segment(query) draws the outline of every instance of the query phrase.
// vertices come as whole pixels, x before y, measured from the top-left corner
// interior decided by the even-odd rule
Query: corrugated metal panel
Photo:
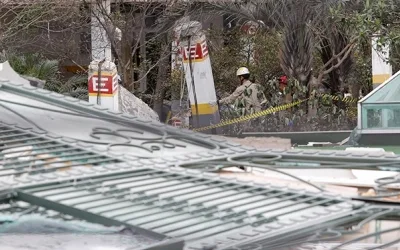
[[[72,167],[82,167],[91,168],[91,167],[118,163],[122,161],[86,150],[81,148],[64,143],[58,140],[51,140],[38,134],[34,134],[25,128],[17,128],[0,123],[0,178],[11,175],[18,176],[24,174],[28,174],[32,176],[36,174],[68,169]]]
[[[227,146],[223,140],[213,139],[210,135],[206,135],[187,130],[182,130],[153,121],[146,121],[120,112],[112,111],[100,106],[69,97],[44,90],[0,80],[0,103],[9,109],[2,108],[1,112],[4,114],[1,118],[2,122],[15,123],[20,126],[35,127],[35,124],[40,126],[45,131],[65,136],[74,137],[77,141],[87,137],[96,143],[90,135],[93,129],[100,127],[113,132],[120,129],[129,130],[134,134],[134,138],[138,140],[151,141],[160,141],[160,139],[171,141],[178,140],[183,147],[174,147],[179,154],[193,152],[197,152],[212,149],[216,149]],[[123,138],[114,133],[114,137],[118,137],[119,141],[111,140],[103,140],[106,144],[111,143],[120,143]],[[166,145],[158,142],[154,144],[163,145],[165,149],[171,149],[171,144]],[[166,150],[170,154],[175,152],[172,150]],[[21,115],[26,116],[29,120],[23,118]],[[146,145],[151,146],[148,142]]]
[[[21,108],[16,112],[3,112],[5,121],[16,121],[16,125],[0,122],[0,158],[2,167],[0,171],[0,188],[17,193],[17,199],[79,218],[105,225],[125,225],[155,239],[180,238],[187,240],[186,249],[202,249],[207,245],[216,245],[218,249],[227,249],[233,246],[247,247],[246,243],[258,242],[294,234],[299,230],[312,229],[319,226],[326,227],[326,223],[352,216],[354,208],[365,204],[321,192],[310,192],[256,183],[248,183],[203,172],[209,161],[224,161],[229,157],[247,155],[257,150],[245,147],[206,135],[179,130],[156,123],[141,120],[47,91],[2,81],[0,85],[0,103],[22,107],[21,100],[47,108],[56,107],[65,111],[61,115],[54,111],[37,111],[38,107]],[[108,146],[119,143],[102,141],[99,148],[80,140],[97,129],[99,122],[107,123],[112,129],[137,129],[144,132],[163,136],[158,142],[163,146],[162,153],[144,157],[138,151],[144,142],[151,146],[155,140],[144,137],[132,140],[119,153]],[[257,151],[270,155],[278,155],[288,161],[303,160],[333,162],[359,162],[367,157],[369,162],[398,161],[400,156],[376,155],[366,153],[302,150],[278,150],[270,149]],[[187,147],[170,149],[164,140],[172,138]],[[196,171],[182,168],[195,163],[204,167]],[[16,116],[21,113],[25,115],[30,112],[33,123]],[[86,119],[79,129],[70,129],[71,124],[79,124],[80,119]],[[56,128],[49,125],[53,120],[64,127]],[[76,139],[66,138],[66,128]],[[47,129],[34,128],[34,122]],[[16,104],[14,98],[23,98]],[[46,112],[53,112],[50,119]]]
[[[106,174],[101,177],[82,179],[78,182],[67,182],[50,185],[24,188],[17,194],[20,199],[48,206],[59,204],[74,209],[73,213],[85,214],[89,213],[104,217],[108,220],[139,227],[160,234],[192,241],[208,242],[215,239],[217,235],[243,233],[238,239],[243,238],[246,234],[255,236],[267,231],[271,234],[297,223],[332,217],[336,214],[351,211],[352,203],[343,198],[321,193],[303,192],[296,190],[287,190],[266,185],[251,185],[239,182],[225,180],[206,175],[189,175],[185,172],[169,170],[165,171],[144,168],[120,174]],[[200,249],[194,245],[187,249]],[[236,237],[231,235],[233,241]]]
[[[21,201],[15,198],[5,203],[0,202],[0,241],[3,248],[11,250],[26,249],[38,250],[60,248],[70,248],[72,244],[76,250],[85,247],[89,249],[108,248],[106,249],[124,250],[128,249],[135,250],[144,249],[148,250],[153,249],[173,249],[177,250],[183,248],[183,242],[178,240],[171,240],[169,239],[162,241],[156,238],[147,237],[128,227],[105,227],[104,225],[88,223],[81,219],[36,205]],[[22,237],[25,241],[20,241]],[[161,244],[164,248],[159,248]]]
[[[83,117],[88,115],[91,117],[97,117],[96,121],[106,121],[113,126],[121,121],[125,124],[121,126],[127,129],[137,129],[146,131],[159,131],[156,133],[167,133],[167,135],[178,136],[188,143],[190,149],[195,150],[185,150],[185,148],[178,148],[181,153],[178,155],[193,154],[199,153],[196,161],[203,161],[207,158],[201,155],[209,152],[221,152],[219,149],[230,148],[230,152],[222,152],[221,157],[236,155],[243,153],[255,151],[255,148],[244,147],[239,144],[226,141],[226,139],[211,136],[187,130],[182,130],[156,122],[145,121],[95,105],[69,97],[33,87],[20,84],[11,83],[0,79],[0,104],[5,104],[10,105],[9,101],[13,101],[20,104],[14,104],[13,108],[30,103],[20,103],[23,102],[29,102],[33,105],[49,108],[58,109],[62,108],[62,112],[76,113]],[[400,155],[390,155],[382,153],[353,152],[326,150],[299,150],[295,149],[291,150],[268,149],[260,151],[265,153],[281,155],[294,160],[312,158],[316,161],[349,162],[375,162],[396,161],[400,161]],[[60,126],[65,123],[72,124],[69,114],[60,115]],[[18,123],[17,125],[30,128],[35,127],[31,124],[27,124],[16,117],[15,116],[13,123]],[[170,151],[163,155],[157,155],[156,158],[161,159],[166,159],[174,155]],[[36,116],[35,122],[40,122],[42,113],[35,114]],[[24,110],[24,114],[34,112],[35,108]],[[88,123],[95,127],[98,125],[89,119]],[[63,136],[67,132],[63,132],[58,136]],[[88,136],[81,132],[80,136]],[[8,122],[2,117],[2,122]],[[68,122],[64,121],[68,118]]]

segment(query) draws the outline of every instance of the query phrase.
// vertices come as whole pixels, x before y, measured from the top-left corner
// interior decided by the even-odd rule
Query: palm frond
[[[281,66],[285,74],[296,79],[305,84],[309,78],[312,69],[313,59],[313,35],[309,27],[309,23],[313,14],[308,5],[304,3],[297,3],[290,7],[297,10],[295,11],[291,11],[291,15],[286,18],[285,23],[284,38],[282,48],[281,47],[280,60]]]
[[[88,101],[88,89],[86,88],[78,87],[78,88],[71,90],[67,92],[61,93],[62,94],[70,96],[79,99]]]
[[[257,22],[262,21],[265,26],[270,28],[281,27],[282,23],[283,13],[285,12],[285,8],[289,2],[296,1],[294,0],[267,0],[261,1],[253,0],[247,1],[244,3],[235,3],[219,1],[208,1],[205,6],[208,12],[214,13],[220,15],[229,15],[228,19],[233,20],[240,22],[238,23],[249,21]]]
[[[35,53],[33,54],[25,54],[21,55],[17,54],[7,54],[5,57],[16,72],[20,74],[29,76],[37,78],[43,80],[50,80],[57,77],[59,64],[57,60],[48,60],[39,54]]]
[[[64,81],[60,78],[59,69],[59,61],[55,60],[49,60],[37,53],[20,55],[21,54],[7,53],[1,53],[0,60],[8,60],[12,68],[21,75],[36,78],[45,82],[44,87],[45,89],[77,98],[85,100],[87,99],[87,75],[75,75]]]
[[[68,80],[60,86],[59,90],[61,93],[65,93],[72,92],[77,89],[81,88],[85,88],[87,91],[87,82],[88,80],[86,75],[75,75],[71,77]]]
[[[59,62],[56,60],[42,60],[42,61],[36,64],[33,68],[36,72],[33,72],[33,74],[37,74],[37,76],[38,78],[47,80],[53,78],[58,75],[59,69]]]

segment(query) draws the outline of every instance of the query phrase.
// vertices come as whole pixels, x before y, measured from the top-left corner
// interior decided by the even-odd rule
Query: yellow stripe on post
[[[117,93],[110,94],[100,93],[99,96],[102,97],[112,97],[116,95]],[[87,95],[92,96],[98,96],[98,93],[90,93]]]
[[[373,84],[380,84],[384,82],[390,78],[392,76],[389,74],[379,74],[377,75],[373,75],[373,80],[372,78]]]
[[[215,114],[218,110],[218,106],[217,105],[213,105],[206,103],[207,104],[202,103],[204,104],[198,104],[198,114],[201,115]],[[197,115],[196,109],[196,105],[191,105],[191,109],[192,115]]]
[[[193,63],[202,62],[206,60],[208,58],[206,57],[197,59],[187,60],[189,59],[183,60],[183,62],[188,63],[191,61]]]

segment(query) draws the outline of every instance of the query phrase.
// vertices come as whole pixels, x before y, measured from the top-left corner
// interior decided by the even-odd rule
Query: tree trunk
[[[160,60],[158,64],[158,71],[156,83],[155,93],[154,97],[153,110],[161,117],[162,114],[163,102],[165,95],[167,83],[167,79],[169,79],[168,75],[168,61],[169,63],[168,56],[167,56],[169,52],[168,48],[169,48],[167,41],[167,39],[165,36],[162,46],[160,56]]]
[[[132,28],[133,28],[134,22],[132,15],[126,13],[124,31],[122,35],[121,44],[121,55],[120,68],[122,69],[123,79],[123,86],[132,93],[134,90],[134,84],[133,86],[134,80],[133,76],[134,70],[134,64],[132,54],[132,48],[134,45],[134,36]]]
[[[358,99],[360,95],[360,93],[361,87],[359,82],[355,82],[351,85],[351,89],[352,97],[353,97]]]
[[[341,65],[335,65],[342,59],[337,58],[327,65],[327,69],[334,67],[334,69],[328,73],[329,79],[328,86],[332,95],[337,95],[343,85],[345,80],[348,76],[351,68],[353,64],[353,61],[350,54],[339,64]],[[342,52],[350,42],[348,38],[340,31],[336,31],[331,34],[329,39],[324,37],[321,42],[321,48],[322,48],[320,52],[322,60],[324,64],[328,63],[334,56]]]
[[[307,101],[307,116],[310,118],[315,117],[317,116],[318,106],[318,100],[316,96],[313,96],[313,90],[316,90],[317,93],[318,89],[318,80],[313,76],[312,75],[309,84],[309,93],[308,97],[311,99]]]

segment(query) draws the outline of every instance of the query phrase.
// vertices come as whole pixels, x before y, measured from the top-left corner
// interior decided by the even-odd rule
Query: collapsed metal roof
[[[400,159],[398,155],[304,150],[259,150],[242,146],[211,136],[173,128],[156,122],[145,121],[75,99],[21,84],[16,84],[0,80],[0,191],[4,192],[3,198],[22,201],[92,222],[110,226],[124,226],[157,242],[155,246],[147,246],[150,249],[183,249],[183,240],[185,249],[269,249],[287,244],[289,239],[297,239],[332,227],[364,219],[370,215],[371,207],[366,203],[320,191],[316,185],[313,191],[301,190],[222,177],[208,171],[217,169],[221,165],[234,165],[238,160],[251,157],[259,164],[274,160],[289,162],[323,162],[327,164],[369,163],[363,167],[375,167],[387,164],[387,168],[396,170]],[[376,209],[386,211],[388,207]]]

